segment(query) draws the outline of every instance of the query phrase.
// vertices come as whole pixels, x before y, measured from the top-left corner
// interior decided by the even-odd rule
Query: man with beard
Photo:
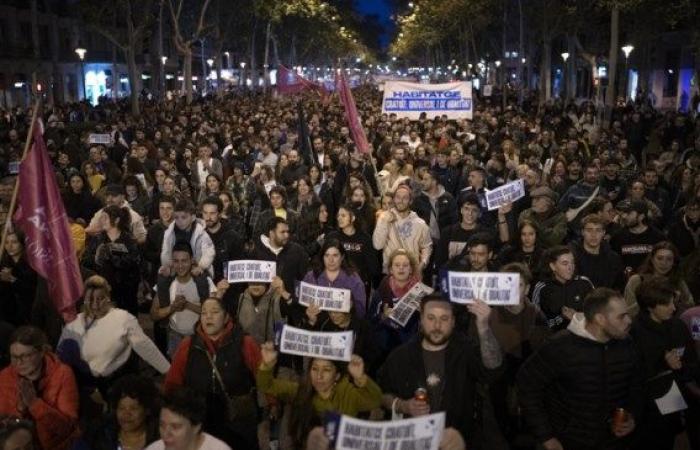
[[[649,210],[645,201],[641,200],[634,200],[627,202],[622,202],[617,206],[620,213],[620,219],[621,223],[624,228],[613,235],[610,241],[611,248],[622,257],[624,267],[636,271],[652,249],[655,244],[665,239],[664,235],[661,232],[647,224]]]
[[[282,169],[279,180],[282,185],[286,187],[288,194],[296,191],[296,186],[297,180],[306,174],[308,170],[304,164],[300,162],[300,158],[298,150],[293,149],[288,152],[288,165]]]
[[[240,259],[244,259],[243,238],[229,226],[228,220],[221,218],[221,213],[223,209],[223,205],[221,201],[218,197],[212,196],[205,199],[202,204],[202,218],[205,222],[206,230],[213,243],[215,251],[215,255],[213,263],[214,281],[216,283],[223,278],[224,266],[228,261]]]
[[[633,344],[627,336],[632,322],[625,301],[619,293],[608,288],[598,288],[586,296],[582,313],[576,313],[568,327],[551,337],[522,365],[517,378],[522,413],[541,448],[548,450],[609,450],[629,448],[629,443],[624,438],[632,433],[643,404],[641,371]],[[611,420],[619,408],[625,409],[625,414],[621,421]]]
[[[490,381],[498,374],[503,359],[500,347],[489,325],[491,308],[480,300],[466,307],[474,315],[478,334],[478,343],[455,331],[454,305],[439,294],[432,294],[422,298],[420,311],[421,335],[394,350],[379,371],[378,380],[384,394],[382,404],[394,414],[416,417],[442,411],[446,413],[446,426],[456,428],[467,441],[469,449],[473,443],[476,390],[477,383]],[[423,389],[427,395],[427,399],[417,398],[417,389]]]
[[[409,186],[402,184],[396,188],[394,195],[394,208],[381,214],[378,220],[372,237],[374,248],[378,250],[383,250],[383,272],[388,274],[388,261],[390,256],[395,250],[402,248],[414,254],[418,260],[418,270],[421,274],[428,265],[432,251],[432,241],[429,227],[411,208],[412,191]]]

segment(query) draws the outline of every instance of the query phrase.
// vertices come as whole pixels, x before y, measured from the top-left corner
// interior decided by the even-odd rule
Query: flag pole
[[[18,172],[15,182],[5,224],[3,228],[1,241],[0,242],[0,260],[4,254],[7,236],[12,226],[12,219],[16,205],[19,185],[19,174]],[[30,146],[31,146],[34,128],[36,123],[38,112],[41,106],[41,97],[39,97],[36,102],[33,110],[31,123],[29,128],[20,162],[24,161]]]

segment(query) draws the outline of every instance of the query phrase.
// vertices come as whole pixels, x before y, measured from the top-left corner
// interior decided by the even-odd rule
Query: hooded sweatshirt
[[[427,267],[432,251],[432,241],[428,225],[412,210],[407,217],[401,218],[396,208],[391,209],[397,219],[390,223],[385,219],[383,214],[378,220],[373,235],[373,244],[376,250],[383,250],[383,272],[388,274],[388,263],[389,257],[396,249],[404,249],[413,253],[417,258],[423,267]]]

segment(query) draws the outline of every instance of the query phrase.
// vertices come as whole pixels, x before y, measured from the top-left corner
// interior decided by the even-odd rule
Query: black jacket
[[[225,264],[229,261],[240,259],[244,259],[244,239],[231,227],[227,221],[222,221],[220,228],[215,234],[207,229],[206,232],[210,237],[214,245],[215,251],[215,257],[213,263],[214,275],[213,279],[215,283],[223,278],[223,269]]]
[[[478,409],[474,407],[477,399],[476,386],[478,382],[490,382],[500,373],[500,369],[492,370],[486,369],[483,365],[478,344],[470,340],[460,333],[453,333],[446,349],[444,374],[445,378],[440,411],[446,412],[446,426],[456,428],[468,442],[473,435],[474,416]],[[417,387],[426,386],[426,374],[421,343],[422,338],[418,336],[409,342],[395,349],[378,372],[378,382],[383,392],[392,394],[402,399],[413,398]]]
[[[576,270],[581,275],[589,279],[594,287],[604,287],[613,288],[622,291],[625,285],[624,267],[620,256],[610,248],[609,244],[605,242],[602,243],[599,254],[595,255],[588,252],[584,249],[582,244],[575,242],[571,246],[575,259]]]
[[[458,220],[458,215],[457,204],[453,196],[448,192],[444,191],[436,200],[435,210],[431,203],[430,198],[425,192],[421,192],[413,201],[412,209],[417,213],[420,218],[424,220],[427,225],[430,225],[431,215],[436,214],[440,230],[450,225],[455,224]]]
[[[534,287],[532,299],[533,304],[539,307],[545,317],[547,326],[552,330],[561,330],[567,326],[568,320],[563,316],[561,311],[564,306],[571,308],[579,312],[583,311],[583,303],[585,296],[595,288],[586,277],[574,276],[574,278],[563,284],[552,278],[547,280],[538,282]]]
[[[638,358],[631,340],[611,340],[604,344],[564,329],[550,338],[522,365],[517,378],[522,413],[537,441],[541,443],[551,438],[558,438],[566,450],[596,450],[624,448],[623,443],[611,434],[609,420],[612,412],[617,408],[623,408],[638,418],[641,410],[642,392],[642,381]]]

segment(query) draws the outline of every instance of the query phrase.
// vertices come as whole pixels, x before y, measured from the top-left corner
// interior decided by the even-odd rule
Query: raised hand
[[[306,309],[306,315],[310,325],[315,325],[316,322],[320,313],[320,307],[315,304],[310,304]]]
[[[363,379],[365,375],[364,366],[364,361],[359,355],[353,354],[350,361],[348,365],[348,372],[352,377],[355,381]]]
[[[482,300],[478,299],[475,299],[474,303],[467,305],[467,309],[470,313],[474,315],[476,319],[476,324],[478,328],[488,327],[489,318],[491,314],[491,307]]]

